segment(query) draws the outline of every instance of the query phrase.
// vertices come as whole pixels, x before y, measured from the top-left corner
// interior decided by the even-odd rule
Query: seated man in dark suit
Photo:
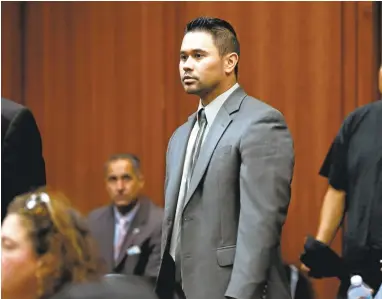
[[[72,285],[70,285],[64,289],[58,294],[50,299],[158,299],[150,285],[145,280],[143,277],[132,275],[110,274],[114,276],[106,277],[100,281],[91,282]]]
[[[97,209],[91,212],[88,218],[90,229],[99,246],[100,252],[105,262],[107,272],[112,273],[132,274],[149,277],[155,279],[157,275],[160,263],[161,231],[161,225],[163,217],[163,210],[158,207],[147,198],[140,194],[144,185],[144,179],[141,172],[139,159],[135,156],[131,154],[119,154],[113,156],[107,161],[105,169],[105,176],[106,188],[111,200],[111,204]]]
[[[15,196],[32,190],[46,184],[45,164],[42,152],[42,143],[40,133],[33,115],[29,109],[21,105],[6,99],[2,98],[1,103],[2,159],[1,163],[2,167],[1,198],[1,220],[5,217],[8,205]]]

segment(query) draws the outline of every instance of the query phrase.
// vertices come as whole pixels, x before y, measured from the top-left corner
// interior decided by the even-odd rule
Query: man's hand
[[[309,273],[310,269],[310,268],[303,263],[301,263],[300,270],[307,274]],[[307,239],[305,236],[305,240],[304,243],[305,243]]]
[[[310,268],[306,266],[306,265],[302,263],[300,267],[300,270],[304,272],[304,273],[308,273],[310,270]]]
[[[327,245],[321,242],[310,236],[308,236],[304,245],[304,252],[301,254],[300,259],[305,268],[302,267],[302,270],[308,271],[308,275],[315,278],[332,277],[337,277],[341,279],[348,276],[348,274],[342,258]]]

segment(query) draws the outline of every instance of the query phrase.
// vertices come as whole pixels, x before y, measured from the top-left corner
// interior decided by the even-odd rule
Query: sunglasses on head
[[[50,210],[51,200],[48,194],[44,192],[37,193],[32,193],[27,199],[25,203],[24,209],[24,213],[31,215],[35,219],[36,223],[39,223],[41,228],[46,228],[50,227],[53,223],[51,218],[51,214]]]
[[[26,201],[25,206],[25,210],[29,212],[33,212],[39,214],[45,214],[49,213],[50,198],[48,194],[44,192],[39,192],[41,193],[35,193],[31,194],[29,198]]]
[[[38,244],[36,249],[39,254],[44,254],[47,250],[48,247],[47,242],[45,239],[46,234],[51,231],[54,227],[54,223],[52,219],[50,210],[51,200],[48,194],[44,192],[40,192],[36,193],[33,193],[26,199],[24,208],[22,213],[29,215],[33,220],[36,231],[35,231],[37,239],[40,240]]]

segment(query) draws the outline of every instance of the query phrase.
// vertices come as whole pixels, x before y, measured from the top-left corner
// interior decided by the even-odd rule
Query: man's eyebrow
[[[193,53],[198,52],[207,53],[207,51],[202,49],[196,48],[198,49],[193,49],[189,51],[182,50],[181,49],[180,54],[186,54],[187,52],[191,52]]]

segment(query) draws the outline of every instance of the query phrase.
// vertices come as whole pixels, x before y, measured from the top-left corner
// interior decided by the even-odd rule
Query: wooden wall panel
[[[375,100],[377,95],[378,88],[377,79],[379,57],[379,53],[375,52],[377,49],[373,40],[375,35],[372,27],[376,25],[373,21],[373,13],[372,9],[375,8],[372,2],[356,2],[357,6],[357,32],[356,30],[357,41],[357,106],[363,105]],[[377,27],[373,29],[377,31]]]
[[[26,69],[29,78],[33,78],[34,68],[42,69],[47,78],[40,77],[36,80],[44,83],[39,92],[34,93],[35,79],[27,80],[28,105],[38,111],[42,102],[46,111],[53,113],[44,113],[44,149],[47,157],[48,183],[64,190],[77,200],[80,208],[86,211],[108,201],[103,184],[103,164],[109,155],[116,152],[133,152],[141,157],[146,180],[146,191],[158,204],[163,202],[164,153],[167,145],[165,109],[167,77],[166,61],[168,44],[162,42],[165,38],[167,29],[172,26],[166,18],[165,7],[162,3],[145,4],[134,2],[124,5],[117,3],[94,3],[90,5],[81,3],[31,3],[28,12],[28,24],[31,28],[28,37],[28,59],[32,65]],[[34,43],[35,38],[40,38],[43,31],[44,37],[41,43]],[[42,15],[42,22],[36,19]],[[60,142],[56,142],[59,135]]]
[[[356,20],[358,15],[357,10],[357,2],[348,2],[342,4],[342,12],[341,10],[342,18],[342,62],[341,66],[342,70],[342,78],[341,83],[342,97],[341,101],[343,105],[343,108],[341,112],[341,118],[353,111],[357,104],[357,87],[358,83],[357,78],[357,53],[358,55],[357,46],[357,24]]]
[[[18,2],[1,2],[1,43],[2,47],[1,56],[1,96],[10,99],[22,104],[22,47],[21,48],[22,40],[22,3]]]
[[[176,127],[183,123],[197,107],[198,99],[185,94],[180,83],[178,67],[180,45],[186,23],[198,15],[210,15],[227,19],[235,28],[239,37],[242,52],[239,67],[239,81],[248,93],[276,107],[284,113],[295,141],[296,161],[291,204],[283,236],[283,254],[286,261],[296,264],[302,250],[305,236],[316,232],[322,200],[327,184],[317,173],[331,142],[346,114],[359,105],[371,101],[374,88],[371,3],[345,2],[282,2],[71,2],[27,2],[25,10],[24,52],[19,48],[24,63],[22,69],[24,80],[18,81],[26,103],[33,111],[42,132],[49,184],[62,190],[71,197],[78,208],[85,212],[109,201],[103,186],[103,164],[109,155],[116,152],[133,152],[141,157],[146,180],[146,192],[156,203],[163,204],[164,160],[168,140]],[[319,298],[334,298],[337,282],[333,280],[320,280],[313,282]],[[8,67],[1,70],[13,80],[19,76]],[[12,54],[9,43],[1,48],[8,58]],[[334,248],[340,251],[340,239],[336,238]],[[19,31],[12,39],[17,43]]]

